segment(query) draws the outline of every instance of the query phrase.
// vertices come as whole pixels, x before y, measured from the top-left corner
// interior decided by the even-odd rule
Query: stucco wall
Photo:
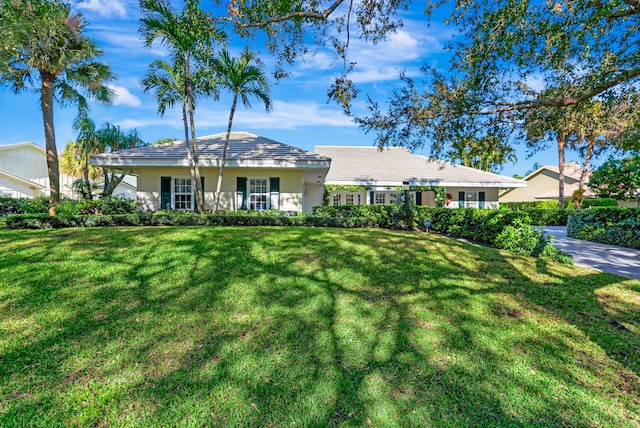
[[[452,201],[448,208],[458,208],[458,196],[459,192],[474,192],[478,194],[481,192],[485,192],[485,209],[497,209],[499,206],[498,199],[498,195],[499,189],[495,188],[457,187],[445,187],[445,192],[452,195]],[[470,204],[465,203],[465,207]],[[479,199],[479,194],[476,198]],[[473,207],[480,206],[478,205]],[[475,202],[479,202],[478,200]]]
[[[313,207],[321,206],[323,202],[324,190],[324,185],[322,184],[311,183],[305,185],[304,211],[308,213],[312,213]]]
[[[280,177],[280,210],[289,211],[302,211],[302,171],[293,169],[255,168],[225,168],[222,186],[222,192],[219,210],[237,209],[236,204],[237,177],[261,178]],[[138,185],[137,198],[139,209],[146,211],[160,210],[160,185],[161,177],[184,178],[190,178],[190,170],[186,168],[150,167],[146,168],[138,168]],[[218,168],[199,168],[204,181],[205,210],[213,209],[218,172]]]
[[[523,188],[515,188],[503,193],[500,197],[500,202],[524,202],[541,200],[536,198],[536,196],[544,195],[552,192],[557,198],[559,185],[558,176],[555,172],[544,169],[537,174],[531,177],[527,181],[527,186]],[[573,184],[579,181],[565,175],[565,184]]]

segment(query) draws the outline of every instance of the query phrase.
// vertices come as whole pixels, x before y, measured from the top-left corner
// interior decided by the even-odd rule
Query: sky
[[[118,79],[109,85],[116,95],[112,106],[105,107],[92,102],[90,115],[98,127],[106,122],[120,126],[124,130],[137,129],[144,141],[151,142],[164,138],[183,139],[183,125],[179,106],[160,117],[154,99],[142,91],[139,82],[151,62],[158,59],[169,60],[168,51],[157,43],[148,49],[142,45],[138,31],[140,15],[138,0],[86,0],[72,2],[74,10],[81,12],[87,21],[86,34],[97,42],[105,54],[100,60],[109,64]],[[248,110],[239,105],[233,123],[233,130],[250,132],[310,151],[317,145],[356,145],[371,146],[375,144],[375,135],[359,129],[340,107],[327,99],[327,89],[343,65],[335,62],[328,47],[314,46],[305,58],[287,69],[291,77],[277,81],[270,79],[273,108],[269,114],[256,100]],[[404,14],[404,27],[377,45],[366,43],[353,34],[350,43],[350,57],[358,62],[351,77],[361,90],[351,110],[356,115],[366,115],[366,95],[383,104],[399,84],[398,75],[403,70],[408,77],[421,77],[420,68],[425,63],[444,71],[449,69],[449,54],[444,47],[455,32],[433,17],[429,25],[421,12],[422,2]],[[44,133],[38,95],[33,93],[16,94],[5,88],[0,88],[0,145],[31,141],[44,147]],[[223,96],[218,100],[201,100],[196,111],[196,135],[203,136],[226,131],[231,100],[229,96]],[[557,165],[559,156],[553,146],[529,157],[523,144],[516,141],[517,163],[505,164],[500,173],[507,176],[522,175],[531,170],[535,163]],[[60,154],[68,141],[74,140],[77,134],[71,127],[77,110],[72,107],[63,108],[56,105],[54,115],[57,146]],[[228,47],[231,53],[238,54],[245,45],[258,52],[268,74],[274,70],[275,60],[257,40],[241,40],[232,34]],[[567,161],[579,161],[577,153],[567,152]],[[418,154],[429,155],[428,143]],[[207,6],[208,0],[202,0],[203,6]]]

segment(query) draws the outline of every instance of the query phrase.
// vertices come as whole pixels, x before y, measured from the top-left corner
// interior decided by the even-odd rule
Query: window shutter
[[[459,192],[459,208],[464,208],[465,204],[465,192]]]
[[[161,197],[161,204],[160,208],[164,210],[171,210],[171,187],[172,181],[171,177],[161,177],[160,189]]]
[[[421,206],[422,204],[422,191],[417,191],[416,194],[416,204],[417,206]]]
[[[247,177],[237,177],[236,205],[237,209],[247,210]]]
[[[485,192],[479,192],[479,208],[485,208]]]
[[[369,194],[369,203],[370,205],[374,205],[374,191],[370,191]]]
[[[203,203],[204,203],[204,183],[205,179],[202,175],[200,178],[201,182],[201,191]],[[194,196],[194,204],[195,210],[198,210],[198,205],[197,207],[198,202],[198,198]],[[206,207],[206,202],[205,204],[205,209]]]
[[[280,210],[280,177],[272,177],[269,179],[270,197],[270,209]]]

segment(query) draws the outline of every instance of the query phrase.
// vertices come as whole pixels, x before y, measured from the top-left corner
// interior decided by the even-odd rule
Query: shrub
[[[572,210],[560,209],[556,208],[552,209],[533,209],[524,209],[520,211],[526,212],[529,216],[531,224],[542,226],[566,226],[568,217]]]
[[[542,200],[540,201],[512,202],[501,202],[499,207],[514,210],[541,209],[558,209],[558,200]],[[565,198],[565,209],[571,209],[575,207],[573,203],[569,200]]]
[[[598,207],[608,206],[613,207],[617,207],[617,200],[613,198],[598,198],[594,199],[585,199],[583,202],[583,208]]]
[[[587,210],[583,210],[572,213],[569,217],[567,230],[570,237],[579,239],[632,248],[640,249],[640,208],[612,207],[602,207],[598,208],[594,207]]]

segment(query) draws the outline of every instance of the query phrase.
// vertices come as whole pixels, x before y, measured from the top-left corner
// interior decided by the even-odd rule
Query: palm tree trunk
[[[187,117],[186,100],[182,98],[182,106],[183,120],[185,136],[185,143],[187,154],[188,162],[190,170],[192,182],[196,182],[195,175],[195,171],[192,158],[190,145],[189,134],[189,130]]]
[[[232,125],[234,114],[236,107],[238,96],[237,91],[234,96],[230,113],[227,131],[226,133],[225,142],[221,163],[219,171],[218,179],[216,188],[215,201],[213,213],[217,213],[220,199],[223,176],[226,158]]]
[[[565,151],[566,143],[564,135],[558,135],[557,140],[558,145],[559,163],[558,162],[559,170],[559,196],[558,201],[559,205],[559,209],[564,209],[564,180],[565,158]]]
[[[43,116],[45,139],[47,167],[48,171],[50,192],[49,207],[49,214],[53,216],[57,214],[56,206],[60,199],[60,194],[59,167],[55,135],[53,113],[53,88],[55,76],[49,73],[41,72],[41,107]]]
[[[199,168],[197,150],[197,141],[195,131],[194,114],[193,97],[192,86],[189,63],[189,55],[185,53],[186,92],[187,96],[189,119],[191,130],[191,142],[193,158],[193,166],[196,194],[196,198],[198,207],[198,211],[200,214],[204,214],[204,201],[201,184],[201,178]]]

